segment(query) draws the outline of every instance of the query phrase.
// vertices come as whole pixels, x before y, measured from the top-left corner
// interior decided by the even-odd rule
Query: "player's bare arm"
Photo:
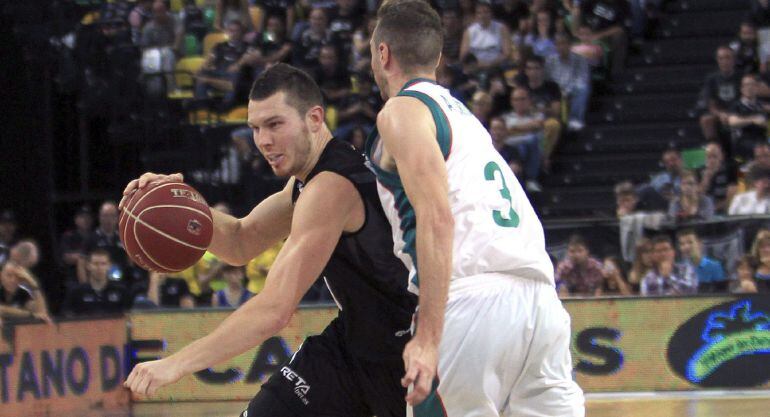
[[[288,236],[291,226],[293,207],[291,200],[291,191],[294,179],[290,179],[284,189],[265,199],[252,210],[246,217],[239,219],[211,208],[213,218],[214,230],[209,250],[227,263],[233,265],[243,265],[279,241],[284,239]],[[123,193],[123,198],[119,205],[121,209],[133,193],[149,185],[155,185],[168,182],[183,182],[183,175],[178,173],[168,175],[152,173],[146,173],[129,183]]]
[[[377,117],[377,126],[389,161],[384,161],[386,167],[394,162],[407,195],[414,209],[416,217],[416,245],[420,279],[419,311],[416,334],[404,351],[406,373],[403,382],[405,386],[414,383],[414,389],[407,397],[407,402],[414,404],[421,402],[430,392],[438,361],[438,348],[442,333],[451,270],[454,223],[448,200],[448,185],[445,161],[436,139],[436,127],[428,108],[418,100],[410,97],[394,97],[389,100]]]
[[[263,291],[238,308],[212,332],[165,359],[139,364],[132,371],[125,383],[133,392],[151,396],[158,388],[172,383],[189,374],[215,365],[260,344],[286,326],[302,297],[318,277],[329,260],[343,231],[356,231],[363,223],[363,204],[353,185],[347,180],[333,173],[323,172],[308,183],[297,202],[289,236],[268,274]]]

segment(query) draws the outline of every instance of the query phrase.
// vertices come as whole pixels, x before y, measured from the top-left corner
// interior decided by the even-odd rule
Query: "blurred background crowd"
[[[544,221],[552,253],[558,289],[561,296],[653,296],[770,291],[770,230],[764,223],[770,208],[770,145],[767,132],[770,109],[770,7],[767,0],[717,1],[643,0],[433,0],[443,22],[445,39],[436,79],[477,116],[520,181]],[[241,216],[282,184],[257,152],[245,121],[250,84],[264,69],[283,61],[311,73],[324,93],[327,122],[337,138],[361,148],[383,102],[370,73],[370,41],[379,0],[34,0],[2,6],[2,21],[6,103],[18,113],[3,111],[7,137],[0,152],[4,157],[0,209],[1,318],[110,313],[132,308],[181,307],[235,307],[260,291],[279,245],[242,267],[231,267],[207,253],[193,268],[178,274],[150,274],[129,262],[116,232],[119,213],[114,202],[127,181],[146,171],[181,172],[219,209]],[[333,302],[321,280],[306,296],[304,302]],[[606,225],[616,236],[599,238],[585,230],[590,221]],[[725,234],[741,228],[741,234],[725,244]],[[723,224],[717,233],[707,227]],[[552,224],[562,232],[551,235]]]

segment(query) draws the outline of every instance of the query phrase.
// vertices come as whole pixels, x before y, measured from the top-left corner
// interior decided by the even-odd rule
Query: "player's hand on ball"
[[[430,394],[435,376],[437,371],[438,359],[438,346],[428,341],[420,339],[419,334],[409,342],[404,349],[403,358],[405,366],[405,376],[401,379],[402,386],[407,387],[413,384],[412,390],[406,395],[406,402],[410,405],[414,406],[422,402]]]
[[[160,388],[178,381],[183,376],[177,371],[175,366],[166,359],[162,359],[154,361],[144,362],[135,366],[123,385],[128,388],[134,393],[146,396],[152,396]]]
[[[127,201],[134,192],[145,187],[149,184],[157,184],[169,182],[183,182],[184,179],[182,173],[176,173],[167,175],[148,172],[140,176],[140,177],[129,182],[123,192],[123,196],[119,204],[119,209],[122,209]]]

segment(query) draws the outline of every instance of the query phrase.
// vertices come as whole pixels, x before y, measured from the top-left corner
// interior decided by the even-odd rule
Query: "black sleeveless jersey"
[[[353,354],[364,359],[377,360],[400,358],[409,336],[412,315],[417,305],[417,296],[407,291],[408,271],[400,260],[394,255],[391,227],[382,209],[377,190],[375,174],[366,167],[364,156],[350,145],[334,138],[326,146],[305,182],[324,171],[332,172],[345,178],[354,185],[361,197],[365,210],[365,222],[357,232],[343,233],[322,275],[325,279],[340,309],[339,317],[343,324],[346,343]],[[291,200],[295,203],[305,184],[296,179]]]

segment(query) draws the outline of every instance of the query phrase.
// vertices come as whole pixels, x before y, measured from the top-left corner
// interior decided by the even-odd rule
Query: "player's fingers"
[[[415,381],[417,377],[419,372],[419,368],[418,368],[416,363],[410,361],[406,367],[406,372],[404,376],[401,381],[403,387],[407,387]]]
[[[183,182],[184,180],[183,174],[181,173],[175,173],[170,175],[170,181],[177,182]]]
[[[416,405],[425,400],[431,391],[433,376],[432,378],[432,373],[426,370],[422,370],[414,384],[413,390],[408,395],[406,399],[410,405]]]
[[[128,183],[123,192],[123,195],[127,195],[134,191],[137,187],[138,181],[136,178]]]
[[[124,387],[129,388],[130,388],[133,382],[136,377],[137,372],[137,368],[135,367],[131,372],[124,383]]]
[[[118,205],[118,209],[121,210],[124,208],[128,201],[131,197],[135,191],[135,190],[123,196],[120,201]]]
[[[149,172],[144,174],[139,178],[138,187],[139,189],[143,188],[150,182],[154,180],[158,177],[158,175],[154,173]]]

